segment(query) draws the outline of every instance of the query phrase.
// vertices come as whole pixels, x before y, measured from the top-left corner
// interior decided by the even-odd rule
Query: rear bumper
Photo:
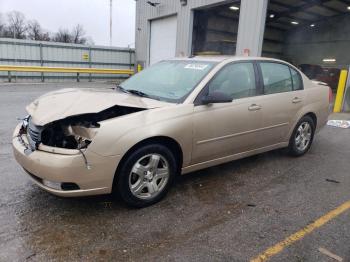
[[[41,188],[51,193],[59,196],[68,197],[94,195],[111,193],[115,171],[120,159],[120,156],[105,157],[86,150],[84,153],[90,166],[90,169],[87,168],[84,158],[82,154],[64,154],[60,150],[60,154],[37,150],[32,152],[28,150],[26,144],[18,136],[21,124],[15,128],[12,142],[14,155],[17,161],[26,171],[34,182]],[[68,183],[72,183],[77,185],[79,189],[69,190],[55,187],[55,188],[49,186],[43,181],[48,181],[53,184]]]

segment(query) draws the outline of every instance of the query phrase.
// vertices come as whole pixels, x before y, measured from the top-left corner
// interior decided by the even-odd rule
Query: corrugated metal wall
[[[137,62],[148,64],[149,48],[150,20],[172,15],[177,15],[178,22],[177,31],[176,56],[190,56],[191,50],[193,19],[193,9],[234,2],[235,1],[211,0],[188,0],[186,6],[181,6],[180,0],[157,0],[161,4],[155,8],[148,4],[146,0],[138,0],[136,6],[136,58]],[[245,48],[249,48],[252,55],[260,55],[265,23],[267,4],[268,0],[242,0],[241,5],[239,29],[237,42],[238,54],[241,54]]]
[[[236,53],[239,55],[243,55],[246,49],[249,50],[249,54],[252,56],[261,56],[264,35],[266,16],[267,10],[268,0],[241,0],[241,5],[239,23],[239,27],[237,39],[237,48]]]
[[[181,6],[180,1],[174,0],[166,0],[156,1],[161,3],[157,8],[148,5],[146,0],[138,0],[136,6],[136,40],[137,60],[148,63],[149,47],[150,20],[158,18],[177,14],[178,23],[177,30],[177,34],[176,55],[189,55],[191,48],[191,38],[193,17],[192,16],[191,9],[192,9],[215,4],[226,3],[229,1],[215,0],[189,0],[187,6]]]
[[[102,68],[121,69],[133,69],[135,58],[135,49],[98,46],[90,46],[50,42],[41,42],[37,41],[0,38],[0,65],[24,65],[62,67]],[[20,72],[11,74],[14,78],[38,81],[41,77],[41,73],[25,73]],[[54,79],[55,81],[76,78],[76,74],[50,74],[44,73],[45,81]],[[92,79],[105,79],[127,77],[116,75],[91,75]],[[0,72],[0,79],[7,80],[7,72]],[[81,75],[80,79],[89,78],[89,75]]]

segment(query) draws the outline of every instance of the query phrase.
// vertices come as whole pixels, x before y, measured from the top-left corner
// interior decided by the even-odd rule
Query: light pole
[[[112,46],[112,23],[113,25],[112,21],[113,23],[112,18],[112,14],[113,0],[110,0],[110,46]]]

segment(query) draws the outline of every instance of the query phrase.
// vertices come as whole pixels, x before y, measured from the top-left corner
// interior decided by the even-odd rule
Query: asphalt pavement
[[[60,198],[45,192],[32,183],[13,157],[11,145],[12,133],[18,118],[25,115],[25,106],[39,95],[59,88],[76,86],[85,87],[110,87],[111,84],[100,83],[20,84],[0,84],[0,261],[248,261],[342,204],[350,200],[350,129],[325,127],[316,136],[312,147],[308,154],[299,158],[289,157],[282,149],[192,173],[181,177],[165,199],[156,205],[142,209],[130,209],[110,196],[87,197],[70,199]],[[319,251],[320,247],[350,262],[350,210],[347,210],[271,257],[269,261],[337,261]],[[350,119],[350,115],[342,114],[341,119]],[[331,115],[335,120],[339,115]]]

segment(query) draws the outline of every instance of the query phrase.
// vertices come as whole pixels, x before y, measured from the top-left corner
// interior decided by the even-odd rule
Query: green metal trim
[[[47,60],[31,59],[14,59],[4,58],[0,58],[0,61],[5,62],[21,62],[36,63],[41,64],[41,61],[43,64],[48,63],[67,64],[84,64],[89,65],[89,62],[71,61],[63,61]],[[134,63],[131,64],[127,63],[114,63],[96,62],[91,62],[91,65],[108,65],[125,66],[127,67],[134,66]]]
[[[119,75],[115,77],[111,76],[96,76],[92,75],[92,79],[127,79],[130,77],[126,75]],[[77,76],[54,76],[46,75],[45,73],[45,79],[72,79],[76,80],[77,78]],[[41,75],[28,76],[24,75],[18,75],[16,76],[12,75],[13,78],[18,77],[16,78],[26,79],[24,78],[33,79],[41,79]],[[89,76],[84,76],[80,75],[79,78],[81,79],[85,79],[89,80]],[[6,75],[0,75],[0,79],[5,78],[7,79],[9,77]]]
[[[79,46],[59,45],[59,42],[57,45],[53,44],[47,44],[40,42],[36,43],[20,42],[15,42],[3,40],[0,40],[0,44],[16,45],[31,46],[35,46],[40,47],[40,43],[42,46],[43,47],[49,47],[67,49],[72,49],[89,50],[90,46]],[[121,49],[115,48],[116,49],[112,48],[96,47],[91,47],[91,50],[96,51],[107,51],[118,52],[135,53],[135,51],[134,49],[124,48],[126,49],[119,48]]]

